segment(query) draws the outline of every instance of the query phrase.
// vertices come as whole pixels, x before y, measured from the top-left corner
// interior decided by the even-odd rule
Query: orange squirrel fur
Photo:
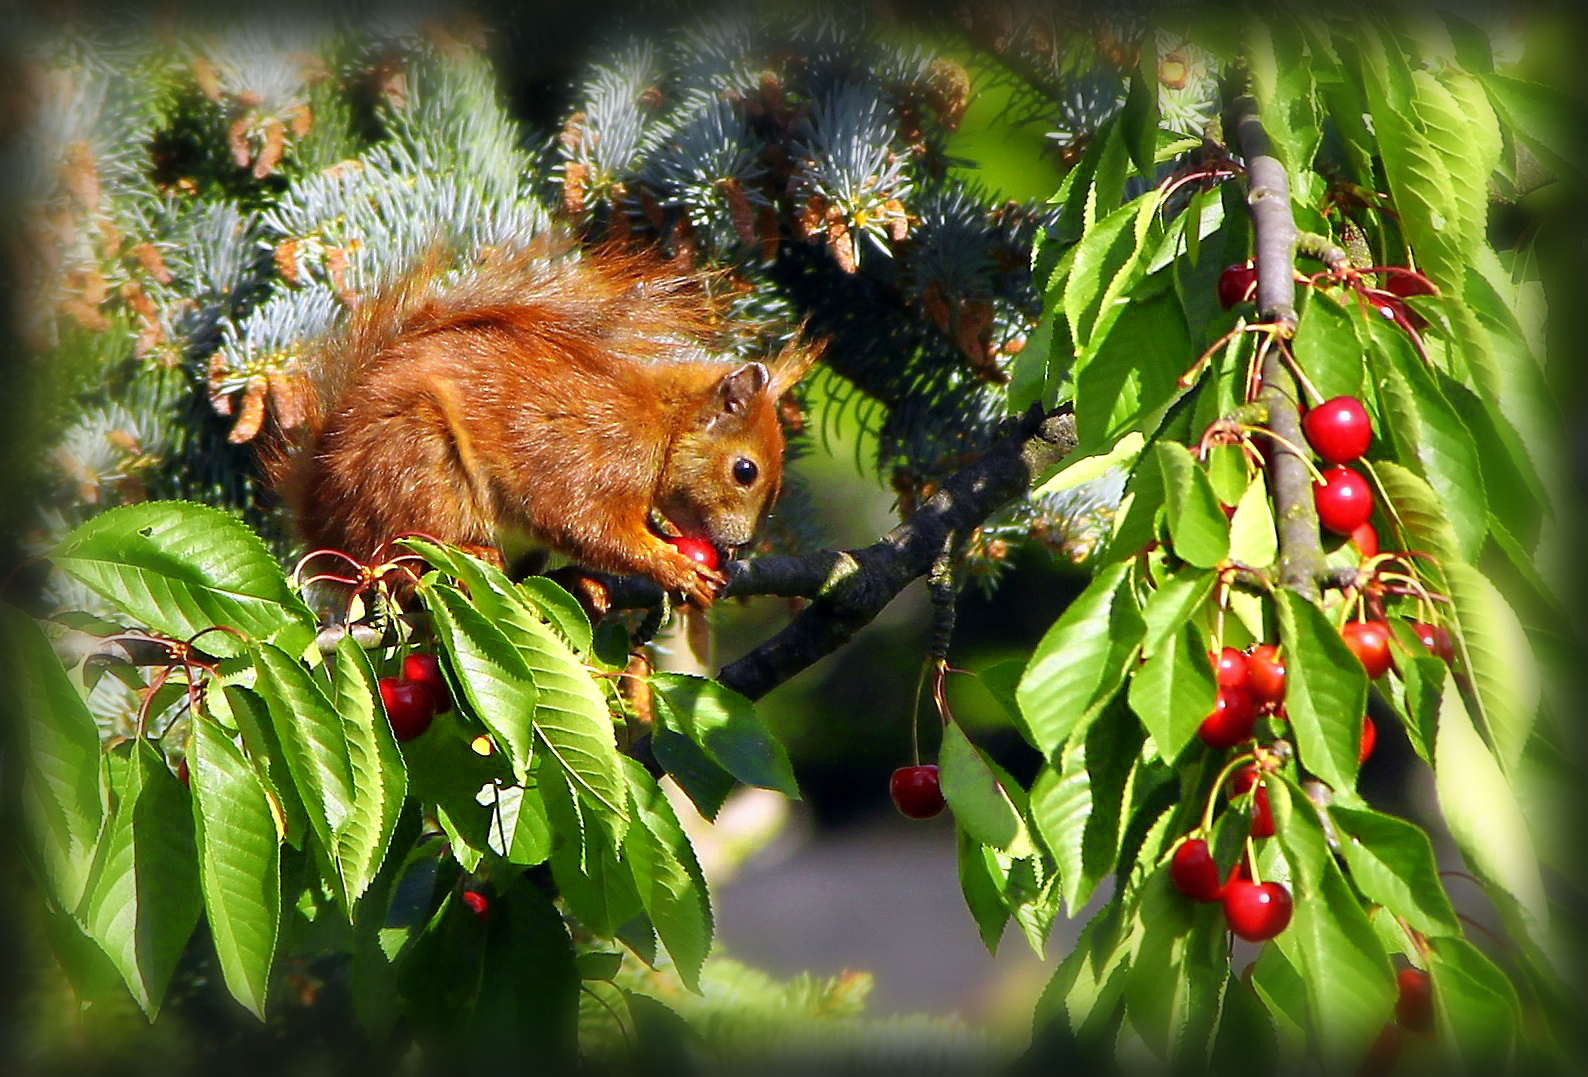
[[[589,569],[646,576],[702,607],[710,605],[724,577],[677,551],[666,539],[687,534],[726,549],[748,543],[779,492],[784,444],[776,402],[815,359],[815,349],[791,344],[769,365],[723,361],[710,355],[715,318],[698,280],[652,258],[608,248],[578,255],[541,245],[488,256],[451,289],[437,289],[443,259],[433,254],[403,280],[359,303],[347,329],[309,361],[309,415],[298,447],[273,469],[305,541],[367,559],[398,534],[420,532],[454,545],[495,550],[512,533],[560,551]]]

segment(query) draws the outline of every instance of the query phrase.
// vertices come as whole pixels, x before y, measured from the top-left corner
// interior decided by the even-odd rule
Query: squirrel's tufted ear
[[[826,346],[826,340],[810,341],[803,338],[803,325],[801,334],[785,346],[772,361],[771,395],[778,400],[803,377],[821,356]]]
[[[760,362],[750,362],[733,370],[722,378],[717,387],[717,399],[723,411],[736,416],[747,411],[754,398],[765,389],[771,380],[767,367]]]

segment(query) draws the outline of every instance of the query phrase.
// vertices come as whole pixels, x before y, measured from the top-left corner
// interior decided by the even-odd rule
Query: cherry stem
[[[1324,399],[1321,393],[1308,378],[1289,348],[1281,348],[1280,356],[1309,399],[1320,404]]]
[[[356,569],[362,573],[365,566],[355,558],[341,550],[326,548],[311,551],[302,556],[296,564],[292,575],[293,585],[295,589],[304,585],[299,581],[299,576],[308,563],[314,558],[322,556],[330,556],[337,557],[350,564]]]
[[[932,662],[927,662],[922,665],[918,679],[910,717],[911,753],[912,763],[920,766],[920,756],[918,726],[920,702],[928,671],[931,667]]]
[[[1261,434],[1283,446],[1299,458],[1315,481],[1323,485],[1328,485],[1322,474],[1308,458],[1309,454],[1302,451],[1291,441],[1276,433],[1271,428],[1241,424],[1240,429],[1244,432]]]
[[[1250,873],[1252,877],[1252,882],[1256,885],[1261,885],[1262,881],[1258,867],[1254,841],[1249,834],[1245,840],[1246,855]]]
[[[1188,388],[1198,379],[1202,370],[1215,352],[1233,339],[1245,332],[1250,331],[1252,327],[1242,324],[1235,327],[1225,333],[1211,344],[1177,380],[1177,387]]]
[[[1210,833],[1214,807],[1225,783],[1235,770],[1249,761],[1255,762],[1256,754],[1249,751],[1241,753],[1229,760],[1218,774],[1206,799],[1200,828],[1203,833]]]

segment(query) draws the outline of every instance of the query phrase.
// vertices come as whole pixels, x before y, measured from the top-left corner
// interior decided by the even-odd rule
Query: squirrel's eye
[[[753,483],[758,475],[757,465],[749,459],[741,457],[734,462],[732,470],[734,479],[742,485],[747,486]]]

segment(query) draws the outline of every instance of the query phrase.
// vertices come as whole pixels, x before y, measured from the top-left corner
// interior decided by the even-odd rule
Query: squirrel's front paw
[[[707,609],[714,603],[720,591],[726,584],[726,577],[715,569],[669,549],[664,571],[658,580],[668,591],[681,594],[690,603],[701,609]]]

